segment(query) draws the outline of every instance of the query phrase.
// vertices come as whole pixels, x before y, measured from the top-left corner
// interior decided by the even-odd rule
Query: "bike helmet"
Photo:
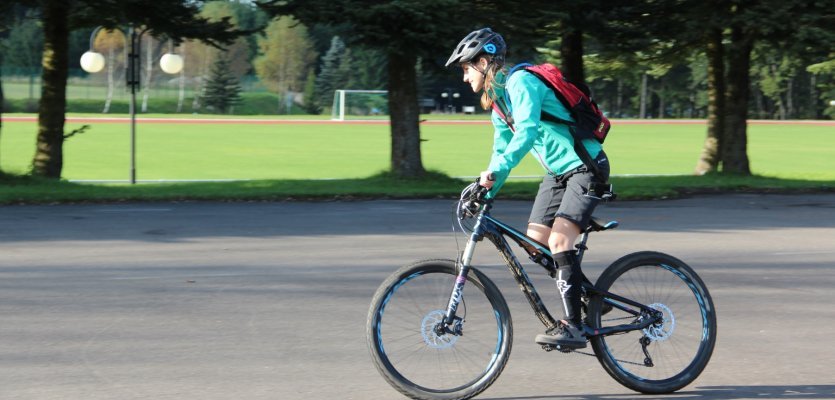
[[[447,67],[455,63],[463,63],[472,61],[482,54],[492,55],[492,61],[503,65],[506,51],[506,45],[501,35],[493,31],[489,28],[483,28],[472,32],[465,37],[456,47],[451,56],[448,60],[445,65]]]

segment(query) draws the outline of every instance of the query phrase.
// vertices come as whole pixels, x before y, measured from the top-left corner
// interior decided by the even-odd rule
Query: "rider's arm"
[[[508,176],[511,169],[515,167],[530,150],[539,134],[539,128],[542,102],[548,89],[532,75],[528,73],[515,73],[508,79],[506,89],[509,96],[513,114],[515,132],[511,131],[498,116],[494,111],[492,118],[496,132],[494,138],[494,151],[488,170],[494,172],[496,181],[487,197],[495,197],[501,187]]]
[[[492,172],[494,176],[494,181],[491,189],[486,197],[491,198],[495,197],[507,178],[509,170],[504,173],[498,172],[495,166],[498,162],[497,159],[501,157],[506,149],[508,144],[513,137],[513,133],[497,113],[493,111],[491,119],[494,127],[494,135],[493,150],[490,163],[487,170]]]

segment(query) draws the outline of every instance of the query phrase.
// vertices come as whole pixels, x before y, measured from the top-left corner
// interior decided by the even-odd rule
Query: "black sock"
[[[557,285],[563,304],[564,319],[578,327],[581,327],[581,288],[583,277],[576,255],[575,251],[567,251],[554,254],[553,258],[557,269]]]

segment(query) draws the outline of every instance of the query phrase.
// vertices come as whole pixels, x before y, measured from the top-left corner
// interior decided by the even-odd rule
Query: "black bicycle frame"
[[[462,298],[463,290],[469,270],[476,243],[486,237],[496,246],[536,315],[549,331],[559,325],[548,310],[521,264],[516,257],[505,238],[507,236],[527,252],[531,260],[544,268],[553,279],[557,273],[550,249],[515,229],[490,216],[489,211],[492,206],[488,203],[476,216],[476,222],[469,240],[458,261],[459,271],[447,308],[445,323],[450,327],[455,321],[457,308]],[[605,302],[636,317],[637,322],[590,330],[585,332],[587,336],[603,336],[643,329],[660,320],[661,316],[657,310],[642,304],[612,293],[598,289],[584,276],[583,288],[589,297],[602,296]],[[587,229],[582,234],[578,245],[578,260],[582,260],[589,234],[592,230]],[[638,318],[647,314],[650,318]]]

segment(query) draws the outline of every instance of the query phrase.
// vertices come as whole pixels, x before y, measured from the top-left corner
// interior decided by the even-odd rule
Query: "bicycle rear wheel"
[[[399,269],[382,284],[373,297],[367,320],[367,340],[374,364],[383,377],[396,389],[405,395],[417,399],[463,399],[472,397],[489,387],[501,373],[509,357],[512,340],[512,325],[507,304],[495,285],[484,275],[475,269],[470,270],[457,314],[460,319],[461,334],[437,334],[434,329],[444,318],[446,309],[457,275],[455,263],[450,260],[429,260]]]
[[[692,269],[680,260],[665,254],[653,252],[641,252],[628,255],[618,260],[605,270],[596,284],[597,288],[649,306],[663,313],[663,321],[643,329],[616,335],[592,337],[591,342],[597,357],[607,372],[622,385],[639,392],[657,394],[673,392],[691,383],[704,369],[712,354],[716,338],[716,314],[711,298],[705,285]],[[617,308],[601,316],[603,302],[601,296],[594,296],[590,304],[589,323],[593,329],[635,322],[638,318]]]

